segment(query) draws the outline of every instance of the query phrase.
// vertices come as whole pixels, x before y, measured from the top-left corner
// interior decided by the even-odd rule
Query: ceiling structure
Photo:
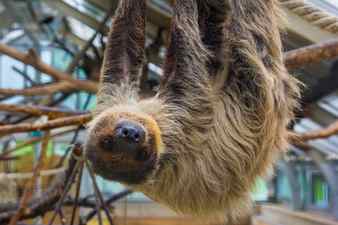
[[[93,37],[93,44],[99,46],[100,39],[105,35],[95,35],[97,31],[104,34],[108,33],[110,20],[104,21],[105,16],[117,7],[117,0],[34,0],[30,1],[20,0],[6,1],[8,0],[0,0],[0,34],[1,42],[9,44],[22,37],[26,37],[36,46],[44,42],[40,40],[55,38],[65,40],[65,45],[70,49],[74,48],[81,49]],[[296,76],[305,83],[307,87],[304,92],[304,96],[303,100],[308,109],[307,118],[301,120],[294,128],[298,131],[306,131],[316,129],[330,124],[338,118],[338,96],[336,92],[338,85],[338,79],[335,79],[338,68],[336,60],[331,60],[314,65],[310,65],[292,72]],[[326,31],[315,24],[309,22],[301,16],[294,12],[288,5],[287,0],[282,2],[285,13],[288,20],[286,32],[283,36],[285,50],[289,50],[335,38],[338,34]],[[154,40],[158,35],[159,30],[164,30],[164,34],[169,30],[172,11],[170,1],[166,0],[151,0],[147,2],[148,6],[147,30],[148,42]],[[338,158],[338,137],[332,137],[324,141],[321,140],[313,141],[314,146],[324,152],[328,152],[330,157]],[[338,15],[338,10],[334,5],[335,1],[309,0],[310,3],[323,10],[334,15]],[[48,24],[56,30],[56,35],[51,37],[43,24]],[[154,60],[153,65],[160,64],[162,60]],[[164,35],[162,36],[163,42],[167,41]]]

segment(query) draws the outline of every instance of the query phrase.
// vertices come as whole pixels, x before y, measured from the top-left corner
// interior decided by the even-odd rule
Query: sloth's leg
[[[145,17],[146,5],[145,0],[120,0],[120,2],[113,20],[111,30],[107,42],[107,48],[105,52],[104,64],[103,65],[101,77],[101,81],[105,86],[105,83],[110,84],[116,84],[118,85],[125,82],[138,82],[141,74],[145,55],[144,49],[145,33]]]
[[[199,14],[199,22],[201,37],[204,44],[206,48],[210,51],[211,55],[207,63],[208,71],[210,76],[214,77],[222,72],[225,68],[226,52],[225,53],[226,38],[225,27],[229,19],[227,18],[230,13],[229,10],[230,10],[226,0],[197,0],[198,4]]]
[[[177,107],[177,109],[183,113],[174,112],[174,120],[179,122],[186,127],[186,131],[199,131],[203,132],[205,128],[209,128],[213,116],[213,112],[210,80],[208,76],[208,72],[206,67],[206,63],[209,57],[209,54],[202,42],[199,29],[198,18],[198,6],[196,0],[177,0],[173,10],[175,12],[172,25],[170,45],[168,50],[164,75],[168,81],[162,85],[160,92],[160,97],[163,96],[172,105]]]

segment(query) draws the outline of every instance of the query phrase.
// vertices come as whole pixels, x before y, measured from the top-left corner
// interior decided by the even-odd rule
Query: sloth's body
[[[126,0],[121,2],[114,21],[102,73],[102,86],[98,102],[98,114],[90,126],[88,140],[86,145],[88,156],[97,172],[107,179],[116,180],[144,193],[151,198],[166,205],[179,212],[206,217],[222,214],[230,222],[246,215],[250,209],[250,192],[257,178],[266,175],[278,153],[287,147],[287,125],[293,117],[293,112],[298,94],[296,82],[286,71],[283,64],[278,24],[278,8],[276,0],[211,0],[207,1],[195,0],[177,0],[163,83],[158,94],[151,99],[139,99],[136,82],[142,69],[144,30],[144,16],[145,0]]]

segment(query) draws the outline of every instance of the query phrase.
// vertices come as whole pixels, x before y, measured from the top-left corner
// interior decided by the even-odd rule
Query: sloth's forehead
[[[137,123],[148,129],[146,130],[152,131],[155,133],[160,133],[158,125],[154,118],[147,114],[136,110],[137,111],[132,111],[132,108],[127,108],[130,110],[122,110],[123,108],[126,109],[126,107],[115,107],[110,109],[106,110],[98,115],[89,125],[89,128],[94,129],[99,129],[105,127],[109,127],[113,128],[116,124],[121,122],[123,121],[127,121]]]
[[[124,121],[130,121],[142,124],[146,126],[149,122],[150,123],[154,122],[154,119],[150,116],[145,113],[140,112],[136,110],[137,111],[132,111],[132,109],[126,110],[116,109],[111,109],[105,111],[101,113],[98,117],[97,123],[110,124],[119,122]]]

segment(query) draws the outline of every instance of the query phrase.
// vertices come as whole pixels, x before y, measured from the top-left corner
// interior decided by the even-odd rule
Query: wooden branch
[[[317,130],[304,133],[300,133],[292,132],[289,133],[289,143],[301,149],[306,152],[311,150],[311,146],[307,143],[306,142],[308,141],[322,139],[328,138],[334,135],[338,135],[338,121],[336,121],[329,126],[325,128]]]
[[[41,216],[48,212],[53,210],[56,204],[65,190],[65,186],[69,183],[71,176],[76,170],[77,159],[82,157],[83,153],[80,146],[75,145],[72,151],[72,154],[69,161],[67,170],[63,173],[59,175],[55,178],[55,182],[53,182],[50,186],[44,193],[42,197],[35,197],[28,202],[27,207],[24,211],[22,215],[18,218],[19,220],[26,219],[37,218],[35,217]],[[0,205],[0,224],[7,224],[10,220],[16,213],[19,207],[19,204],[9,204],[5,205]]]
[[[1,126],[0,129],[0,137],[11,134],[16,133],[28,132],[35,131],[42,131],[49,130],[61,127],[80,125],[82,125],[88,122],[92,119],[92,115],[90,114],[84,114],[84,115],[65,117],[67,118],[61,118],[53,120],[51,120],[45,123],[36,124],[28,123],[23,123],[15,125],[9,125]]]
[[[306,132],[308,133],[298,134],[294,134],[292,138],[291,136],[291,140],[298,141],[296,140],[301,141],[303,142],[311,140],[322,139],[328,138],[334,135],[337,135],[338,133],[338,120],[327,127],[325,128],[314,131]]]
[[[22,113],[31,115],[36,116],[41,116],[46,115],[50,119],[55,119],[57,118],[84,114],[89,112],[80,112],[72,111],[64,109],[47,107],[46,106],[30,105],[26,105],[6,104],[1,104],[0,102],[0,111],[5,111],[15,113]]]
[[[23,195],[20,200],[19,206],[16,212],[11,219],[9,225],[16,225],[18,221],[22,216],[24,213],[25,208],[26,208],[29,201],[32,197],[32,190],[36,184],[36,182],[39,176],[39,174],[44,165],[44,160],[46,156],[49,140],[50,139],[49,134],[49,130],[44,136],[41,152],[37,163],[33,171],[33,176],[27,184],[26,183],[25,189]]]
[[[301,48],[287,52],[284,55],[284,61],[287,68],[291,70],[291,69],[295,69],[303,66],[315,63],[319,63],[320,61],[332,59],[338,56],[338,39],[333,39],[335,40],[331,40],[321,43],[312,45]]]
[[[39,96],[52,95],[56,93],[62,92],[63,93],[68,93],[77,90],[74,86],[67,82],[57,82],[55,83],[49,84],[33,87],[22,89],[10,89],[0,88],[0,95],[9,96],[21,95],[26,96]]]
[[[61,93],[61,95],[56,98],[50,98],[44,100],[46,101],[39,103],[46,106],[51,107],[58,105],[64,101],[72,94],[76,91],[74,89],[74,92],[66,93]],[[19,118],[11,122],[11,124],[18,124],[27,120],[31,119],[34,116],[29,115],[25,115],[25,116]],[[2,125],[8,125],[8,123],[6,123]]]
[[[51,67],[47,64],[42,61],[37,55],[34,50],[30,50],[25,54],[15,49],[3,44],[0,44],[0,53],[7,55],[15,59],[33,67],[42,72],[49,75],[58,81],[67,81],[70,85],[79,90],[87,91],[92,93],[96,93],[98,89],[98,83],[92,81],[86,80],[78,80],[74,79],[71,75],[57,70]]]
[[[8,149],[5,151],[1,152],[0,157],[8,157],[6,156],[24,147],[34,144],[43,140],[43,137],[36,137],[19,144],[18,144],[13,148]],[[58,133],[52,134],[49,136],[52,138],[64,135],[69,133],[74,132],[78,129],[77,128],[75,129],[71,129],[63,131]]]

